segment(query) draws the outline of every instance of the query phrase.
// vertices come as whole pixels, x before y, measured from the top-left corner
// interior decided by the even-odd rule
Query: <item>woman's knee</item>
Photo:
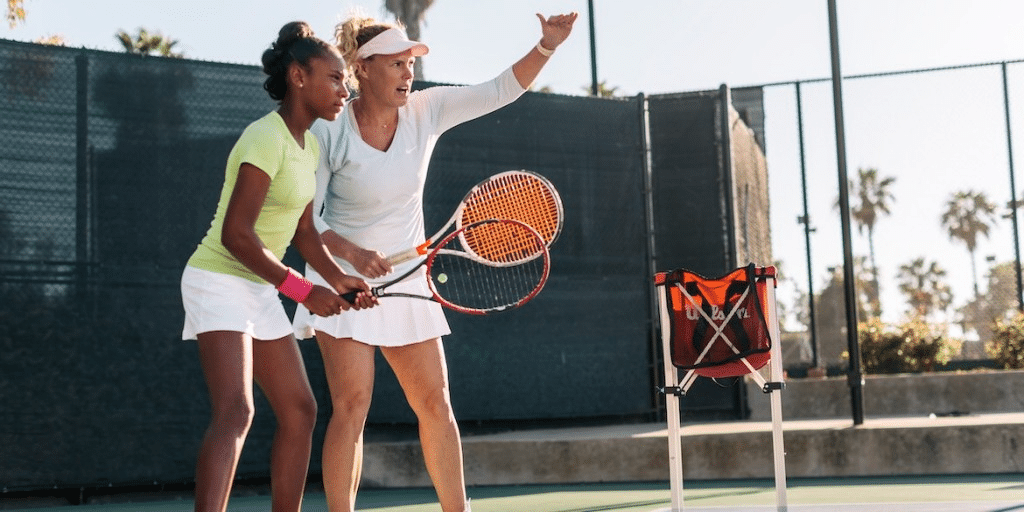
[[[450,398],[450,394],[447,388],[438,388],[430,390],[424,390],[418,393],[413,397],[409,397],[410,404],[417,416],[422,421],[431,421],[454,422],[455,420]]]
[[[311,433],[315,427],[318,413],[318,406],[315,397],[311,393],[298,396],[289,401],[282,412],[277,413],[279,424],[289,426],[302,431]]]
[[[335,417],[341,415],[353,421],[361,421],[367,416],[372,398],[372,388],[351,387],[347,387],[332,395],[332,413]]]
[[[227,433],[236,437],[243,437],[247,434],[255,415],[255,410],[253,402],[245,397],[228,399],[214,405],[211,423],[211,427],[220,432]]]

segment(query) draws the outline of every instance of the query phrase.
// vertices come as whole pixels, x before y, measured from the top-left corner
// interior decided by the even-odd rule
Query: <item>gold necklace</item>
[[[388,130],[389,126],[393,125],[393,122],[372,122],[367,121],[365,124],[375,127],[380,126],[379,130]],[[365,114],[361,114],[362,110],[361,108],[354,108],[353,111],[356,115],[358,121],[359,118],[365,118]],[[394,117],[398,118],[397,117],[397,111]]]

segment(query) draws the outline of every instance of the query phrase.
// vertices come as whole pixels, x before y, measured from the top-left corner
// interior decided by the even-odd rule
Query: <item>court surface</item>
[[[1024,473],[1007,475],[993,475],[820,479],[790,479],[787,483],[788,510],[799,512],[865,512],[869,511],[930,512],[1024,512]],[[668,512],[670,505],[668,482],[650,483],[471,487],[469,491],[474,512],[603,512],[607,511]],[[688,481],[684,492],[685,510],[695,512],[755,512],[776,510],[774,482],[770,480]],[[0,509],[40,512],[187,512],[192,510],[191,498],[186,492],[175,495],[113,495],[94,500],[105,502],[61,506],[5,500],[0,493]],[[357,510],[365,512],[440,512],[432,489],[367,489],[360,492]],[[269,500],[262,492],[233,497],[229,507],[232,512],[270,511]],[[327,510],[322,492],[312,490],[306,494],[303,510],[309,512],[323,512]]]

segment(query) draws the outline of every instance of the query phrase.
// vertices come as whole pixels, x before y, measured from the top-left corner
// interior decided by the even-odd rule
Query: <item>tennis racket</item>
[[[388,256],[388,261],[393,265],[408,261],[428,253],[432,243],[439,240],[446,231],[454,225],[456,230],[476,222],[488,219],[507,219],[520,221],[535,229],[549,247],[553,243],[561,231],[564,214],[559,194],[550,182],[540,175],[528,171],[518,170],[499,173],[474,186],[461,201],[451,217],[438,232],[416,247]]]
[[[447,236],[417,265],[397,278],[371,290],[372,294],[378,298],[401,297],[436,301],[445,307],[461,313],[482,315],[518,307],[535,297],[543,287],[549,275],[550,259],[548,248],[544,239],[535,229],[523,222],[509,219],[486,219],[461,227]],[[387,292],[389,287],[417,273],[422,265],[426,267],[430,296],[399,292]],[[341,296],[350,302],[355,300],[357,292],[349,292]]]

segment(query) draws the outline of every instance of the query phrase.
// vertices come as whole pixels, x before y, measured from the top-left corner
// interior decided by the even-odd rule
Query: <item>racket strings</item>
[[[560,231],[562,214],[560,199],[552,186],[540,177],[524,172],[511,172],[496,177],[480,186],[466,201],[460,220],[463,226],[486,219],[508,219],[523,222],[534,228],[548,244],[554,241]],[[470,251],[476,249],[470,244]]]
[[[482,224],[463,231],[462,237],[466,247],[473,254],[495,264],[512,264],[538,256],[543,250],[543,242],[527,230],[524,225],[520,224],[500,222]]]
[[[495,259],[482,259],[464,251],[462,236],[448,238],[430,262],[431,287],[441,299],[462,308],[480,311],[497,311],[522,304],[538,293],[546,281],[549,270],[549,258],[546,246],[537,233],[524,224],[514,221],[486,221],[463,229],[463,235],[471,239],[482,240],[487,238],[486,245],[492,249]]]
[[[478,260],[456,253],[436,255],[431,267],[431,279],[435,293],[446,301],[459,307],[482,311],[495,311],[517,306],[537,293],[546,279],[547,271],[544,258],[536,258],[518,265],[508,266],[498,266],[486,265]]]

